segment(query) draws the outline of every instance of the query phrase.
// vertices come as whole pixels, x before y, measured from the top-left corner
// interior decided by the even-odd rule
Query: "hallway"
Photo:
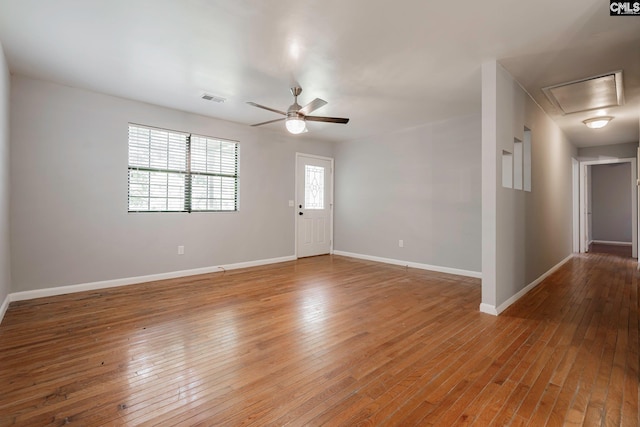
[[[540,357],[534,364],[540,366],[539,374],[521,405],[529,405],[534,389],[541,393],[536,411],[546,408],[550,412],[549,425],[639,425],[638,412],[638,302],[638,283],[637,260],[613,254],[591,253],[578,254],[539,286],[507,310],[503,316],[539,321],[545,329],[532,346],[540,346]],[[517,416],[513,421],[518,425],[544,425],[544,417],[536,423],[533,418],[517,420]]]

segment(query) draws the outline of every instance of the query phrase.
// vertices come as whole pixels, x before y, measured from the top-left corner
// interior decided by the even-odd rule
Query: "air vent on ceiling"
[[[622,71],[618,71],[602,75],[588,78],[567,83],[546,87],[542,89],[549,100],[563,115],[573,113],[623,105],[624,101],[622,77]]]
[[[202,95],[202,99],[209,101],[217,102],[218,103],[222,103],[226,101],[226,99],[218,96],[205,93]]]

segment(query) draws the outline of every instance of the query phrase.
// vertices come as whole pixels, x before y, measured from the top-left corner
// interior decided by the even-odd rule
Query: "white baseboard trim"
[[[481,272],[472,271],[446,267],[437,266],[426,264],[412,262],[373,256],[354,253],[336,250],[334,250],[332,254],[336,255],[349,257],[384,263],[402,266],[450,274],[476,278],[481,278]]]
[[[480,311],[489,314],[498,315],[501,313],[531,290],[541,283],[544,280],[572,258],[575,255],[572,253],[528,285],[496,308],[493,306],[486,304],[480,304]]]
[[[225,265],[199,268],[149,275],[94,282],[43,289],[18,292],[10,294],[7,298],[11,301],[18,301],[58,295],[85,291],[102,289],[148,282],[189,276],[236,269],[252,267],[283,262],[295,260],[296,256],[287,256],[277,258],[258,260]]]
[[[484,313],[489,314],[496,316],[499,314],[494,305],[486,304],[481,302],[479,310]]]
[[[0,307],[0,324],[8,308],[11,301],[11,294],[8,294]]]
[[[592,240],[591,243],[602,244],[610,245],[623,246],[631,246],[632,244],[632,242],[612,241],[596,240]]]

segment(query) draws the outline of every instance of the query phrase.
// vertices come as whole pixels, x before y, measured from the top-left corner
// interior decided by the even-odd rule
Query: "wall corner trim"
[[[534,288],[561,267],[567,262],[574,257],[575,253],[572,253],[562,260],[524,288],[496,308],[497,315],[501,313],[531,290]]]
[[[494,305],[487,304],[485,303],[481,303],[479,307],[479,311],[483,313],[489,314],[494,316],[498,316],[498,314],[499,314]]]
[[[404,266],[412,268],[427,270],[437,272],[469,277],[476,278],[481,278],[481,272],[472,271],[426,264],[400,260],[374,256],[367,255],[343,251],[334,250],[332,254],[336,255],[360,259],[389,264]]]
[[[11,294],[8,294],[0,307],[0,323],[1,323],[8,308],[11,301]]]
[[[283,257],[259,260],[216,266],[207,267],[163,273],[141,276],[94,282],[79,284],[36,290],[17,292],[9,294],[0,308],[0,322],[1,322],[8,307],[10,302],[26,300],[71,293],[144,283],[149,282],[203,274],[223,271],[278,263],[297,260],[294,255]]]

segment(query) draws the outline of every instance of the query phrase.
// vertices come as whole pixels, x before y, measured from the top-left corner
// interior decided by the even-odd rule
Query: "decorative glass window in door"
[[[325,179],[324,175],[325,169],[322,167],[310,165],[305,165],[305,209],[324,209],[324,187]]]

